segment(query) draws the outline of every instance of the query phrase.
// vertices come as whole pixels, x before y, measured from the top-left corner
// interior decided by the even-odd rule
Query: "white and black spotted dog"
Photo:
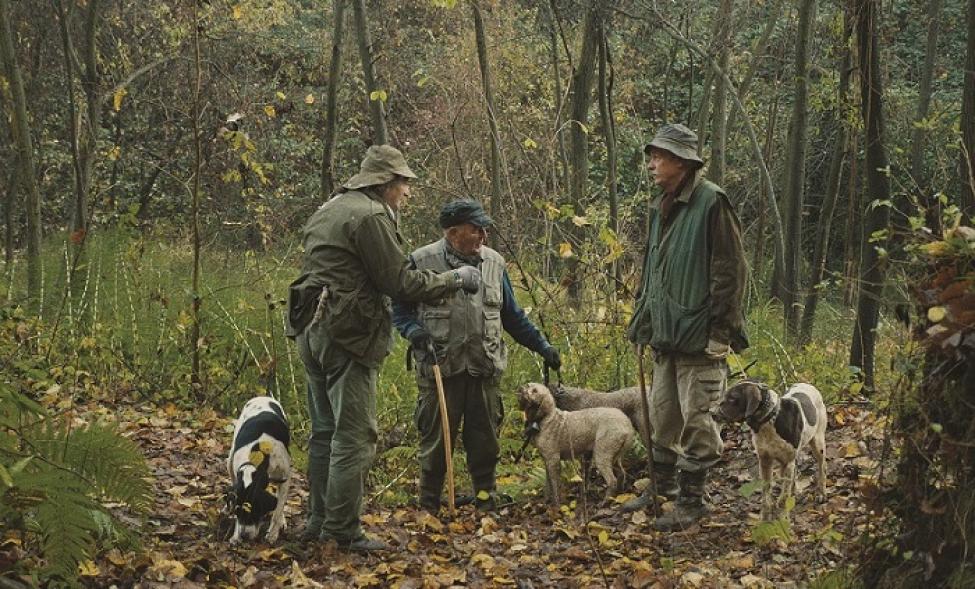
[[[780,397],[764,383],[747,379],[728,389],[718,409],[717,420],[731,422],[745,422],[752,431],[753,445],[758,457],[763,489],[762,519],[768,521],[776,516],[776,502],[771,489],[777,470],[781,475],[781,488],[777,503],[778,509],[782,509],[788,497],[794,495],[796,484],[796,462],[800,448],[808,445],[817,465],[816,478],[816,499],[821,502],[825,500],[825,435],[827,424],[827,411],[820,393],[812,384],[800,383],[792,385],[784,396]]]
[[[290,434],[288,423],[280,403],[269,396],[260,396],[251,399],[246,403],[236,421],[232,446],[227,463],[233,484],[228,497],[228,505],[236,519],[231,544],[259,539],[264,522],[270,519],[265,540],[274,544],[285,524],[284,509],[288,494],[291,469],[289,450]]]

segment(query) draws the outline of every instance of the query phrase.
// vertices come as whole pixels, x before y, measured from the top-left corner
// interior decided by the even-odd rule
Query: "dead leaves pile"
[[[410,507],[370,507],[362,519],[367,532],[393,545],[398,550],[385,556],[347,554],[330,545],[299,543],[307,485],[299,472],[286,510],[288,523],[284,539],[276,546],[258,544],[232,548],[222,539],[227,524],[222,512],[226,473],[225,461],[232,421],[208,410],[184,412],[171,405],[157,408],[129,406],[109,412],[122,431],[141,445],[155,473],[156,501],[146,521],[119,514],[143,536],[141,550],[109,550],[81,567],[82,582],[93,587],[289,587],[308,588],[336,586],[430,588],[458,586],[571,587],[605,586],[647,588],[694,587],[790,587],[848,565],[854,539],[871,523],[862,499],[874,486],[882,428],[869,411],[849,406],[833,407],[828,438],[829,484],[827,505],[817,505],[807,491],[812,463],[806,461],[787,535],[756,542],[759,494],[747,491],[757,481],[756,461],[744,431],[725,432],[726,452],[710,485],[713,513],[708,521],[682,533],[661,534],[652,530],[652,514],[619,514],[618,505],[599,506],[599,484],[594,484],[588,502],[579,497],[561,510],[547,509],[541,500],[513,505],[493,514],[482,514],[470,506],[460,507],[453,522]],[[0,536],[0,558],[14,539]],[[109,414],[93,406],[92,413]],[[633,495],[618,496],[618,503]]]

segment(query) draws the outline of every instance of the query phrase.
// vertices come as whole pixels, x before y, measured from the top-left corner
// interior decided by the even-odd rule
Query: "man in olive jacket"
[[[703,178],[696,134],[681,124],[664,125],[645,149],[649,158],[648,169],[663,193],[650,204],[650,228],[640,293],[627,334],[629,341],[652,348],[654,360],[650,395],[653,459],[658,493],[677,500],[675,509],[657,520],[654,527],[663,531],[689,526],[707,513],[704,497],[708,471],[719,459],[723,447],[719,428],[709,413],[722,396],[727,380],[727,353],[748,348],[742,306],[747,270],[742,247],[740,223],[730,202],[721,187]],[[644,508],[653,501],[649,491],[623,505],[626,512]]]
[[[409,269],[397,225],[397,212],[410,194],[409,179],[416,177],[399,151],[387,145],[369,147],[358,174],[345,183],[342,189],[311,216],[304,229],[304,254],[302,274],[289,288],[289,336],[296,339],[306,372],[308,404],[312,430],[308,447],[309,513],[302,540],[334,540],[343,548],[355,551],[385,550],[389,546],[364,534],[360,522],[363,488],[377,442],[376,389],[378,368],[392,347],[390,297],[412,301],[438,300],[461,289],[477,292],[481,275],[475,267],[460,268],[440,273]]]
[[[455,440],[461,428],[477,508],[489,510],[496,507],[495,476],[499,453],[498,433],[504,411],[498,385],[507,363],[507,350],[501,331],[509,333],[516,342],[540,355],[548,367],[558,370],[562,366],[559,353],[534,326],[516,301],[503,257],[496,251],[486,246],[487,229],[493,222],[477,201],[457,200],[444,205],[438,220],[445,237],[413,252],[409,257],[414,268],[444,273],[457,268],[478,267],[481,273],[481,288],[475,293],[460,293],[437,300],[415,303],[400,299],[394,301],[394,324],[402,336],[408,339],[417,358],[417,379],[419,391],[415,419],[420,438],[420,507],[435,513],[440,509],[446,466],[439,406],[432,365],[438,362],[442,373],[451,439]]]

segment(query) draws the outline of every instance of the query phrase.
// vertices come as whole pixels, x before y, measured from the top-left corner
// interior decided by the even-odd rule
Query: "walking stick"
[[[660,516],[658,503],[657,502],[657,489],[653,457],[653,446],[652,437],[653,433],[651,427],[649,401],[647,393],[646,379],[643,360],[643,344],[637,344],[636,349],[640,387],[640,394],[642,405],[642,413],[644,429],[647,433],[646,446],[648,457],[648,469],[650,490],[652,494],[651,497],[655,518]]]
[[[442,376],[435,348],[431,341],[429,351],[434,360],[433,367],[434,377],[437,389],[445,456],[447,474],[448,500],[448,511],[451,518],[455,517],[455,494],[449,421]]]

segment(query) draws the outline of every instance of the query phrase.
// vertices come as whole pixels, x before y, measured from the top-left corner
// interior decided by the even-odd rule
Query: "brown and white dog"
[[[813,385],[805,383],[793,384],[782,398],[764,383],[747,379],[728,389],[715,417],[720,421],[745,422],[752,431],[753,445],[758,457],[763,489],[762,519],[767,521],[775,518],[776,502],[772,495],[771,487],[777,471],[781,473],[781,488],[776,507],[782,510],[788,497],[794,495],[796,484],[796,462],[799,450],[808,445],[817,465],[816,478],[816,499],[821,502],[825,500],[825,435],[827,424],[827,412],[821,394]]]
[[[520,388],[517,394],[519,404],[526,416],[526,427],[537,423],[538,429],[530,441],[538,450],[546,466],[547,496],[554,506],[560,505],[560,460],[577,459],[582,460],[589,456],[607,485],[606,499],[611,498],[618,490],[614,467],[619,467],[621,457],[635,435],[635,430],[624,413],[614,408],[592,408],[569,412],[557,409],[553,396],[546,385],[535,383],[529,383]]]
[[[645,448],[649,448],[649,433],[643,418],[643,409],[639,387],[630,387],[608,392],[602,392],[576,387],[558,387],[553,393],[557,407],[562,410],[569,411],[599,407],[611,407],[621,410],[628,418],[633,426],[639,433]]]
[[[280,403],[269,396],[260,396],[250,399],[244,406],[235,424],[233,441],[227,464],[232,480],[232,486],[228,498],[228,505],[235,517],[235,529],[229,543],[235,544],[242,540],[256,540],[260,535],[262,525],[270,518],[266,538],[269,543],[274,543],[285,524],[284,509],[288,494],[291,469],[289,450],[290,435],[288,423]]]

